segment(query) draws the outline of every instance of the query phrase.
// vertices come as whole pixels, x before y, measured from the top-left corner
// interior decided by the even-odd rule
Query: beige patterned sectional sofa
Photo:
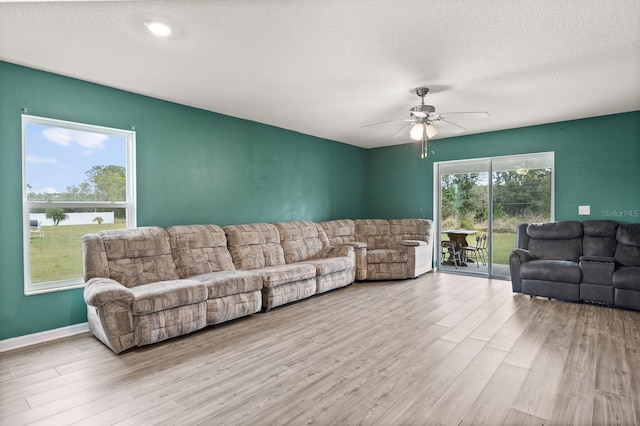
[[[431,270],[433,265],[433,250],[432,221],[425,219],[364,219],[356,220],[345,219],[318,223],[327,235],[328,245],[348,245],[353,247],[356,253],[356,279],[360,281],[365,280],[388,280],[414,278]]]
[[[381,280],[413,278],[430,270],[432,265],[431,220],[404,219],[387,221],[377,220],[341,220],[318,223],[301,221],[221,226],[213,225],[183,225],[166,228],[148,227],[125,230],[111,230],[83,236],[85,290],[84,297],[88,310],[88,320],[90,331],[116,354],[132,347],[146,345],[189,333],[213,324],[224,322],[299,300],[365,279]]]

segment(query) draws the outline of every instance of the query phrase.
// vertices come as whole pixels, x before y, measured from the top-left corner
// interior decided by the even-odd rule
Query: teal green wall
[[[320,220],[349,217],[433,217],[433,162],[437,161],[551,151],[556,152],[556,220],[580,219],[576,206],[590,203],[593,219],[604,218],[603,211],[620,212],[640,209],[640,111],[630,113],[432,141],[430,147],[435,153],[425,160],[420,160],[420,147],[416,144],[366,150],[281,129],[200,110],[11,64],[0,62],[0,194],[2,217],[0,224],[0,340],[87,321],[81,289],[30,296],[23,296],[20,113],[24,107],[33,115],[125,129],[135,126],[137,133],[137,169],[138,225],[168,225],[186,223],[209,223],[226,224],[299,219]],[[626,222],[640,222],[639,217],[621,217]]]
[[[367,167],[368,183],[366,211],[369,217],[389,218],[394,217],[420,217],[433,218],[433,174],[434,162],[540,152],[555,151],[555,220],[612,219],[633,223],[640,222],[640,111],[627,113],[452,138],[432,141],[429,145],[430,153],[427,159],[421,160],[419,143],[374,149],[367,152]],[[591,205],[591,216],[578,216],[578,205]]]
[[[81,289],[29,296],[23,295],[23,266],[21,186],[21,112],[24,107],[32,115],[124,129],[135,127],[137,135],[137,218],[139,226],[203,223],[227,224],[300,219],[317,220],[364,216],[366,151],[356,147],[163,101],[7,63],[0,61],[0,199],[2,204],[0,226],[0,340],[87,321]]]

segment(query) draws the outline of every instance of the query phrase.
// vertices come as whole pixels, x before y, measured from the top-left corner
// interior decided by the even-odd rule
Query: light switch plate
[[[582,205],[580,206],[579,207],[579,215],[590,215],[590,205]]]

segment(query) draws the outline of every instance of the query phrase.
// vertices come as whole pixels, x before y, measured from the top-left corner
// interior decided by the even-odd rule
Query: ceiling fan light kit
[[[423,137],[424,132],[424,128],[425,126],[421,123],[423,122],[418,122],[412,126],[410,130],[410,136],[412,140],[418,141],[422,139]]]

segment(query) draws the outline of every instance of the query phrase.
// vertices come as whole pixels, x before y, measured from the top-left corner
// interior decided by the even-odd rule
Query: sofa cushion
[[[583,241],[583,254],[587,256],[596,256],[613,257],[616,246],[616,233],[619,222],[608,220],[589,220],[583,222],[583,230],[584,234]]]
[[[330,245],[338,245],[346,243],[355,242],[355,222],[350,219],[339,219],[341,220],[336,220],[321,222],[318,225],[322,227],[328,239]]]
[[[614,257],[616,262],[624,266],[640,266],[640,223],[636,224],[625,224],[618,227],[616,236],[617,244]]]
[[[354,221],[355,225],[355,234],[356,240],[366,243],[368,249],[397,249],[394,243],[394,240],[391,234],[391,228],[388,221],[383,219],[359,219]]]
[[[260,275],[253,271],[233,270],[202,274],[189,278],[205,284],[208,291],[208,299],[211,299],[260,290],[262,289],[262,279]]]
[[[378,249],[373,250],[367,250],[367,263],[371,264],[382,263],[407,263],[407,255],[406,251],[400,250]]]
[[[538,224],[529,224],[525,230],[529,238],[527,249],[540,259],[578,261],[582,253],[582,223],[575,221],[568,221],[564,222],[554,222]]]
[[[390,219],[389,222],[391,234],[396,244],[397,244],[404,240],[418,240],[426,242],[431,241],[432,221],[427,219]]]
[[[578,261],[582,253],[582,247],[581,238],[577,238],[561,240],[554,239],[550,240],[544,239],[538,239],[530,238],[528,250],[536,257],[539,259],[555,260]]]
[[[193,280],[170,280],[136,286],[131,288],[134,298],[132,305],[132,311],[134,315],[144,315],[169,309],[185,305],[189,305],[207,300],[207,288],[203,283]]]
[[[615,237],[619,223],[615,221],[611,220],[587,220],[582,222],[583,226],[583,231],[584,235],[595,237]]]
[[[284,253],[280,243],[280,238],[278,230],[274,225],[265,223],[253,223],[255,224],[235,225],[230,225],[223,228],[227,237],[227,241],[230,253],[234,264],[237,269],[249,270],[272,266],[285,264]]]
[[[305,261],[304,263],[313,265],[316,269],[316,275],[318,276],[327,275],[333,273],[351,269],[355,266],[355,262],[354,257],[335,257],[331,258],[315,259]]]
[[[207,305],[205,301],[188,305],[178,306],[174,308],[159,311],[144,315],[138,315],[134,317],[135,325],[134,339],[133,343],[138,346],[155,343],[160,341],[190,333],[206,327]]]
[[[583,235],[582,223],[578,221],[564,221],[560,222],[552,222],[537,224],[529,224],[526,230],[527,234],[530,238],[550,240],[555,239],[559,239],[561,240],[566,239],[581,238]]]
[[[543,281],[548,281],[572,283],[578,284],[581,280],[581,272],[577,262],[557,260],[534,260],[520,264],[520,274],[522,279],[527,279]]]
[[[280,237],[280,242],[283,249],[286,264],[301,262],[310,259],[316,258],[323,248],[323,245],[318,233],[318,229],[315,223],[308,221],[292,221],[288,222],[277,222],[273,224],[278,230]]]
[[[216,225],[183,225],[166,228],[170,238],[171,252],[176,265],[177,274],[182,278],[213,272],[235,269],[231,256],[227,248],[226,236],[222,228]]]
[[[640,267],[623,266],[616,269],[613,275],[613,284],[614,288],[629,290],[634,290],[640,292]]]
[[[315,278],[316,276],[316,268],[314,265],[305,263],[295,264],[277,265],[263,268],[256,271],[262,278],[263,282],[263,287],[272,288],[283,284],[292,283],[306,279]]]
[[[157,227],[144,227],[133,229],[123,229],[102,231],[97,234],[102,240],[104,245],[109,272],[109,277],[119,282],[129,288],[154,282],[179,279],[171,253],[169,236],[164,229]]]

